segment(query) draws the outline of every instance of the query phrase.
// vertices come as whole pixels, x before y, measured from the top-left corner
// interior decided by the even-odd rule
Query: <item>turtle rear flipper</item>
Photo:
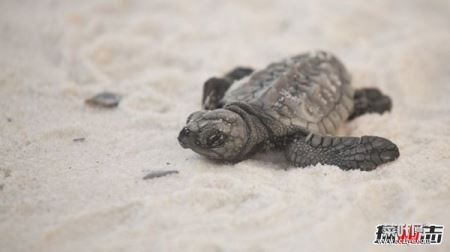
[[[379,89],[375,88],[363,88],[355,90],[354,97],[354,105],[352,113],[349,115],[348,120],[351,120],[362,115],[369,113],[375,113],[382,114],[387,111],[390,111],[392,107],[392,101],[390,97],[383,94]]]
[[[357,169],[368,171],[375,169],[379,165],[395,160],[399,157],[399,151],[397,146],[389,140],[381,137],[374,136],[352,137],[342,137],[322,136],[315,134],[310,134],[307,136],[299,135],[288,145],[285,153],[288,160],[296,166],[301,167],[305,167],[309,165],[322,164],[335,165],[344,170]]]

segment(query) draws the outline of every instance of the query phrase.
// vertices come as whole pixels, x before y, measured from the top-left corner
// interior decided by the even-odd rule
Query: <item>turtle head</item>
[[[199,111],[195,112],[188,117],[186,126],[180,131],[178,138],[180,145],[184,148],[189,148],[202,155],[213,159],[229,161],[237,161],[248,140],[247,126],[243,118],[238,114],[229,110],[223,109],[215,109],[217,110],[205,111]]]

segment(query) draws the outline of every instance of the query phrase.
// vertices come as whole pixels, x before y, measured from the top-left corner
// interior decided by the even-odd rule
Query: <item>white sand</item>
[[[432,223],[450,226],[450,4],[446,0],[361,1],[273,1],[259,0],[222,2],[216,1],[70,1],[2,1],[0,5],[0,251],[288,251],[450,251],[450,233],[444,233],[444,244],[432,247],[372,246],[376,225],[383,223]],[[354,74],[354,86],[377,86],[393,98],[394,108],[391,114],[364,116],[346,125],[342,134],[384,136],[397,143],[401,151],[401,159],[371,172],[345,171],[329,166],[284,170],[288,165],[278,156],[262,156],[234,165],[218,165],[178,146],[176,137],[188,114],[198,109],[203,81],[212,75],[219,75],[239,64],[261,68],[271,61],[318,47],[335,52]],[[121,93],[124,97],[119,107],[113,110],[95,110],[84,105],[84,99],[105,90]],[[180,174],[152,180],[142,179],[150,170],[177,169]],[[82,136],[85,142],[72,142]]]

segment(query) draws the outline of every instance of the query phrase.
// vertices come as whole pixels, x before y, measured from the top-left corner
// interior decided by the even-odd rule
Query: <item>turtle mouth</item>
[[[179,139],[180,140],[178,140],[181,147],[185,149],[189,148],[189,145],[185,142]]]
[[[190,148],[196,153],[211,159],[218,160],[223,160],[223,159],[220,155],[213,151],[212,150],[206,151],[200,148]]]
[[[178,141],[181,146],[186,149],[190,149],[195,152],[206,157],[214,159],[222,159],[220,155],[215,151],[213,150],[217,148],[210,148],[206,150],[202,148],[202,147],[195,143],[197,137],[197,133],[193,131],[186,127],[184,127],[180,132],[178,137]]]

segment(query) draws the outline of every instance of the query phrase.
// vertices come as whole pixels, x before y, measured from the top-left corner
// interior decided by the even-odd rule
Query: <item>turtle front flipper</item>
[[[219,78],[213,77],[206,81],[203,88],[202,105],[203,108],[209,110],[217,109],[222,107],[221,101],[227,91],[235,81],[237,81],[249,75],[253,72],[253,69],[246,67],[236,67],[225,75],[223,78]]]
[[[294,165],[300,167],[305,167],[309,165],[322,164],[335,165],[344,170],[358,169],[368,171],[375,169],[379,165],[395,160],[399,157],[399,151],[397,146],[389,140],[381,137],[374,136],[352,137],[341,137],[323,136],[315,134],[310,134],[307,136],[298,134],[292,142],[288,144],[285,153],[288,160]]]

